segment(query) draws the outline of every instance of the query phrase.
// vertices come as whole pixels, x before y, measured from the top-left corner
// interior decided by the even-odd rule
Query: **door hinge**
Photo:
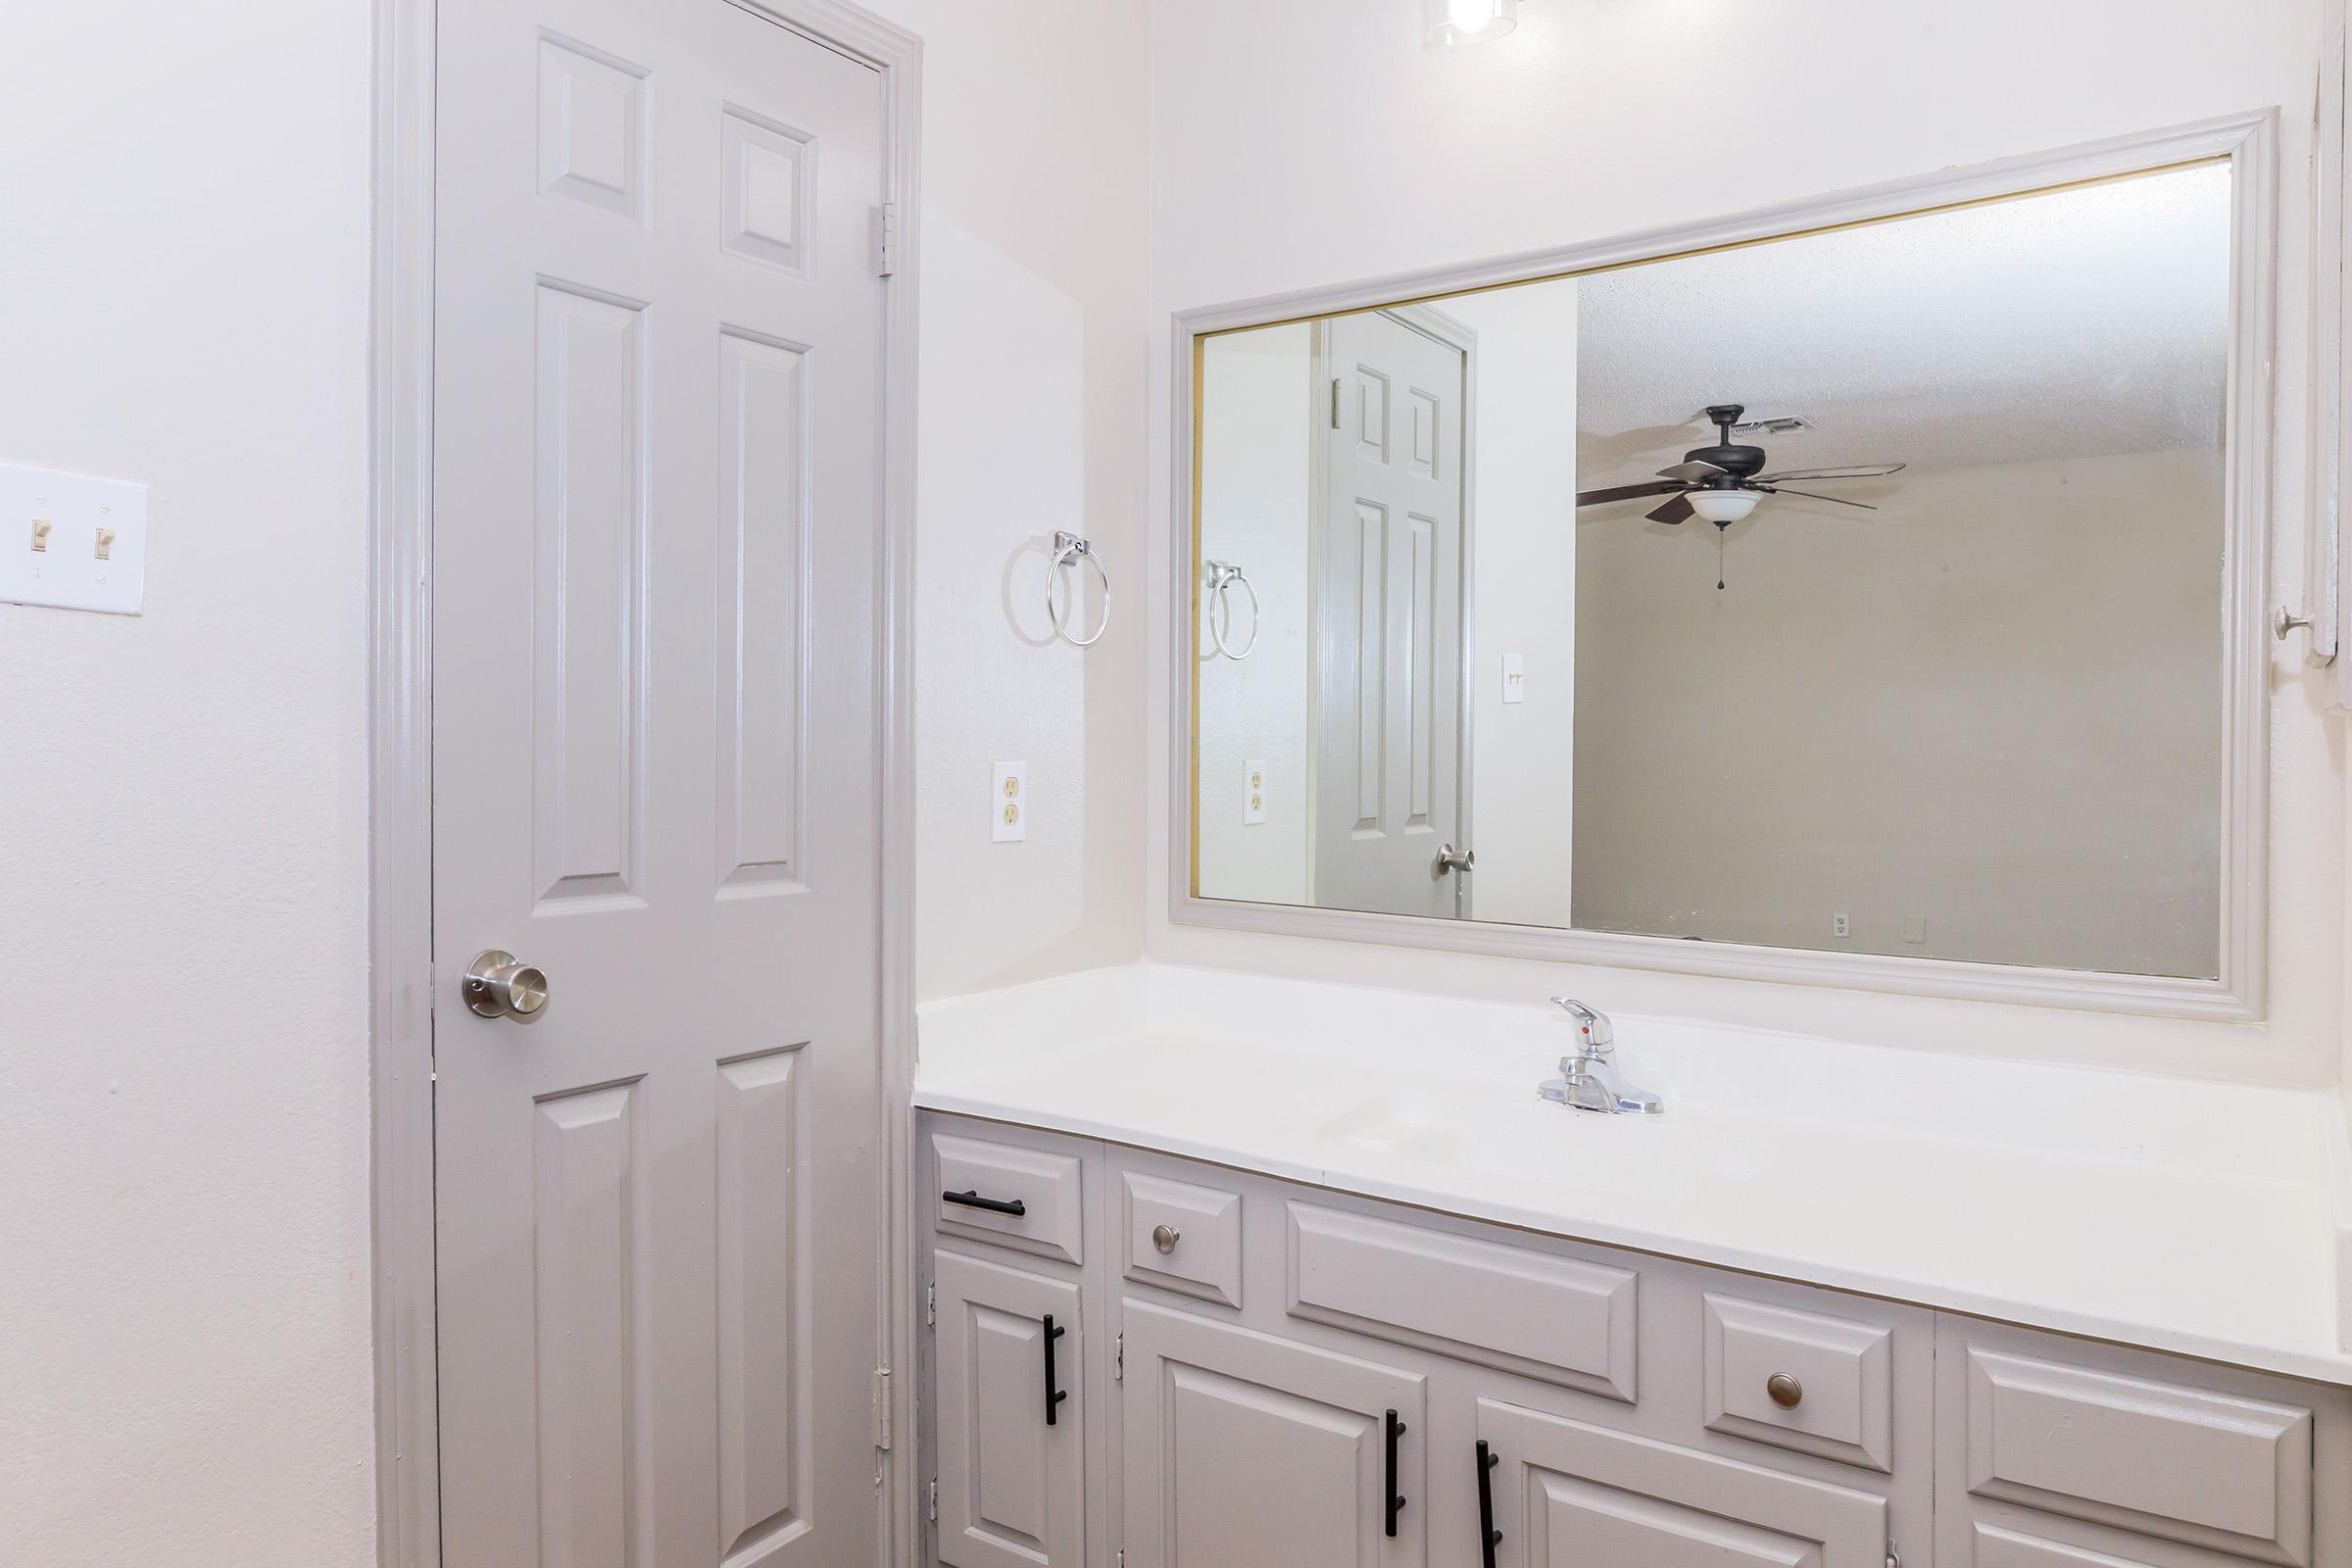
[[[889,1452],[893,1444],[891,1387],[891,1369],[885,1366],[875,1368],[873,1381],[874,1416],[874,1447]]]
[[[1123,1333],[1116,1337],[1114,1344],[1114,1381],[1123,1381],[1124,1355],[1124,1338]]]
[[[897,219],[895,202],[883,202],[877,210],[877,275],[886,277],[894,275],[897,245]]]
[[[1342,427],[1341,413],[1342,379],[1334,377],[1330,384],[1330,427],[1335,431]]]
[[[936,1283],[926,1284],[926,1299],[925,1322],[927,1326],[936,1326]]]
[[[1890,1544],[1886,1556],[1885,1568],[1901,1568],[1901,1560],[1899,1554]]]
[[[938,1505],[938,1481],[934,1477],[927,1485],[927,1520],[935,1524],[939,1518]]]

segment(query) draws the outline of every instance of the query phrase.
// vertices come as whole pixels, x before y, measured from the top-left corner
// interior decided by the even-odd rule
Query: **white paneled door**
[[[1462,873],[1438,866],[1442,847],[1465,848],[1462,710],[1466,352],[1438,333],[1460,328],[1426,310],[1350,314],[1327,323],[1323,348],[1329,399],[1315,570],[1315,745],[1313,900],[1321,907],[1467,918],[1471,892]]]
[[[450,1568],[683,1568],[690,1564],[848,1565],[875,1561],[878,1525],[872,1386],[879,1352],[882,1182],[878,1137],[879,697],[875,663],[883,321],[875,219],[884,192],[885,92],[875,71],[727,0],[470,0],[440,8],[435,352],[435,873],[437,1269],[444,1553]],[[550,1001],[533,1022],[472,1013],[461,978],[487,948],[544,971]]]

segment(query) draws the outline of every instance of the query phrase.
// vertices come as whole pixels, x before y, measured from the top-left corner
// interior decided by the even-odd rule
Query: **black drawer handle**
[[[1020,1200],[1000,1200],[982,1197],[975,1190],[960,1193],[944,1191],[941,1199],[946,1202],[1018,1217],[1026,1214],[1025,1202]]]
[[[1390,1539],[1397,1536],[1397,1516],[1408,1500],[1397,1492],[1397,1459],[1398,1440],[1408,1429],[1392,1407],[1386,1411],[1385,1453],[1386,1534]]]
[[[1495,1548],[1503,1539],[1502,1533],[1494,1528],[1491,1472],[1500,1460],[1484,1439],[1476,1442],[1478,1498],[1482,1541],[1481,1544],[1483,1568],[1496,1568]]]
[[[1055,1342],[1067,1332],[1065,1328],[1056,1326],[1052,1314],[1043,1316],[1044,1366],[1046,1395],[1045,1403],[1045,1422],[1049,1427],[1056,1425],[1056,1406],[1068,1396],[1066,1392],[1058,1388]]]

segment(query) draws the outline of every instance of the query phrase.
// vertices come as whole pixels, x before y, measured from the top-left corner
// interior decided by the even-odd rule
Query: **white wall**
[[[370,8],[360,0],[193,8],[89,0],[12,8],[0,69],[1,457],[149,481],[155,526],[143,619],[0,608],[0,1562],[236,1561],[248,1568],[364,1564],[374,1555],[368,1265],[365,762]],[[917,677],[921,989],[930,996],[1133,956],[1140,947],[1147,23],[1144,5],[886,0],[879,8],[927,37]],[[1092,534],[1118,579],[1122,623],[1091,654],[1038,646],[1040,544],[1057,526]],[[998,758],[1027,760],[1037,815],[1025,846],[988,844],[986,771]]]
[[[1531,0],[1512,37],[1447,56],[1420,49],[1411,6],[1344,0],[1155,0],[1153,466],[1154,562],[1165,558],[1167,312],[1187,307],[1592,238],[2267,105],[2282,106],[2278,553],[2293,571],[2304,499],[2308,126],[2317,61],[2318,0],[2245,6],[2237,0],[1983,0],[1965,7],[1886,5],[1882,0],[1662,0],[1617,9],[1583,0]],[[2343,920],[2340,771],[2316,680],[2282,659],[2274,682],[2271,1022],[2216,1025],[1622,972],[1211,932],[1168,923],[1164,857],[1152,857],[1148,947],[1155,956],[1524,1000],[1572,986],[1607,1007],[1723,1017],[1860,1039],[2313,1084],[2337,1076]],[[1167,820],[1164,661],[1151,666],[1153,821]]]
[[[1148,299],[1148,16],[1145,0],[1081,5],[1035,0],[978,6],[954,0],[874,0],[875,8],[924,37],[920,448],[915,632],[918,826],[917,991],[928,999],[1133,958],[1141,950],[1140,867],[1144,850],[1141,695],[1152,585],[1145,558],[1144,313]],[[1052,642],[1041,594],[1054,530],[1090,536],[1113,578],[1116,624],[1088,652]],[[1026,843],[992,844],[989,831],[993,762],[1025,761],[1031,819]]]
[[[1577,555],[1575,516],[1579,284],[1565,280],[1445,301],[1442,309],[1477,331],[1472,559],[1472,680],[1473,913],[1482,920],[1546,925],[1567,924],[1571,894]],[[1503,704],[1502,657],[1520,654],[1525,671],[1520,703]]]
[[[1227,643],[1250,649],[1240,661],[1215,652],[1208,621],[1219,612],[1204,595],[1194,648],[1208,651],[1198,663],[1200,799],[1198,813],[1200,881],[1206,896],[1282,903],[1306,903],[1310,887],[1309,729],[1313,696],[1310,473],[1322,455],[1321,431],[1313,420],[1315,368],[1314,328],[1301,321],[1218,337],[1203,345],[1200,558],[1241,566],[1257,600],[1257,640],[1250,644],[1249,592],[1229,584]],[[1262,762],[1262,821],[1246,821],[1245,796],[1252,762]]]
[[[153,535],[143,618],[0,608],[0,1560],[49,1565],[234,1560],[246,1568],[371,1562],[373,1522],[368,1264],[365,797],[369,8],[273,0],[225,8],[88,0],[10,7],[0,66],[0,457],[149,482]]]

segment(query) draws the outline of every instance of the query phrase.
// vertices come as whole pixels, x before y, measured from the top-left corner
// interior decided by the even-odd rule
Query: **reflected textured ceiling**
[[[1798,414],[1815,426],[1799,433],[1741,437],[1767,447],[1770,468],[1888,462],[1939,466],[2204,447],[2220,442],[2227,356],[2230,240],[2229,169],[2215,165],[1596,274],[1579,280],[1579,487],[1635,480],[1713,438],[1697,412],[1707,403],[1743,402],[1751,419]]]

